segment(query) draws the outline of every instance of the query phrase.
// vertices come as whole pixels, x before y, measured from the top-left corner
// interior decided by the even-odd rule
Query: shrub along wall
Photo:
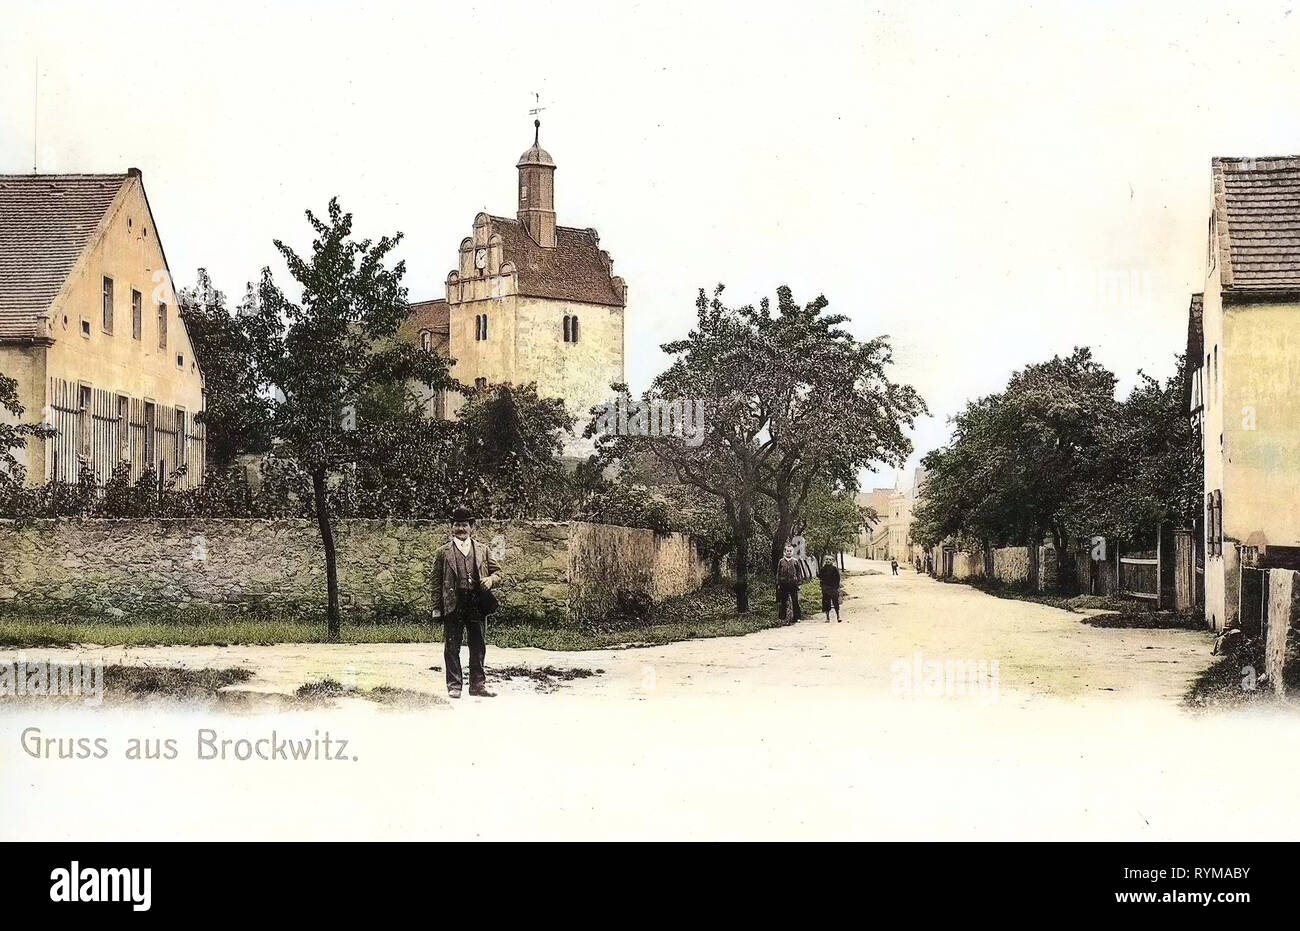
[[[22,524],[0,520],[0,609],[48,615],[135,616],[167,617],[194,610],[298,617],[319,616],[325,608],[324,556],[315,521],[289,519],[195,519],[145,520],[40,520]],[[499,591],[502,620],[528,620],[572,626],[601,617],[620,600],[657,602],[698,588],[709,569],[688,537],[648,530],[579,523],[480,522],[476,537],[500,550],[504,581]],[[448,540],[448,525],[427,521],[340,520],[336,526],[340,595],[348,618],[369,620],[428,619],[435,553]]]
[[[582,618],[602,617],[612,610],[635,611],[639,604],[657,603],[698,589],[708,577],[710,566],[689,536],[676,533],[656,533],[642,529],[572,521],[570,527],[569,568],[571,610]]]

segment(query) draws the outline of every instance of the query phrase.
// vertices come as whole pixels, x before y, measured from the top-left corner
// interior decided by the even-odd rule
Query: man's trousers
[[[486,649],[484,626],[484,619],[477,609],[472,592],[459,593],[457,609],[452,617],[444,620],[444,663],[448,690],[462,690],[463,674],[460,654],[465,630],[468,629],[468,637],[470,668],[470,690],[486,687],[485,663]]]

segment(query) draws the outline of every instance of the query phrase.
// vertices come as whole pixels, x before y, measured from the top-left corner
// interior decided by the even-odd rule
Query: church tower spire
[[[556,244],[556,219],[554,207],[554,174],[556,166],[552,158],[539,144],[540,120],[534,119],[535,137],[534,144],[524,152],[517,163],[519,195],[518,218],[534,241],[543,248],[554,248]]]

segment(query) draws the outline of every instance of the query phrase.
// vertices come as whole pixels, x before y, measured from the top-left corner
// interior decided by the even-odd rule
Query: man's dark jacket
[[[460,560],[451,557],[456,543],[450,540],[436,552],[433,587],[433,615],[435,619],[449,618],[455,614],[458,604],[458,589],[473,588],[473,579],[458,579],[455,572]],[[501,566],[492,558],[488,547],[479,541],[472,540],[471,556],[475,557],[480,581],[492,578],[494,588],[501,580]]]

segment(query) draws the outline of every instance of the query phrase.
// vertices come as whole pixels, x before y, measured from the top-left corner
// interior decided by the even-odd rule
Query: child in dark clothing
[[[824,556],[823,563],[818,572],[822,596],[822,609],[826,616],[826,622],[830,623],[830,611],[834,608],[837,623],[843,621],[840,615],[841,595],[841,580],[840,571],[835,564],[833,556]]]

